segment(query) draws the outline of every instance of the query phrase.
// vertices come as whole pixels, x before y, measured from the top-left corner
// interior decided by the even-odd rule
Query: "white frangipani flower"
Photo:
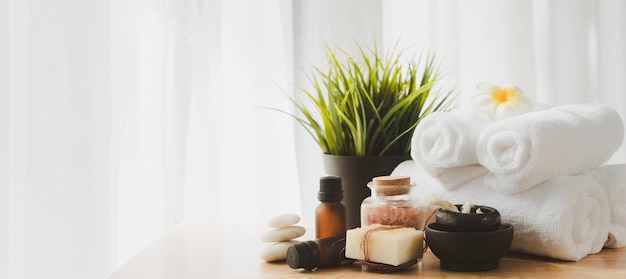
[[[529,112],[533,110],[533,103],[531,99],[526,96],[518,86],[512,85],[500,85],[488,83],[482,83],[477,85],[478,92],[469,98],[469,104],[474,108],[488,113],[493,116],[495,120],[499,120]]]

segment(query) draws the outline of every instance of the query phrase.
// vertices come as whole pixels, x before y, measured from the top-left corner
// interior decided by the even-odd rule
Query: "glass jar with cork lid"
[[[423,229],[423,221],[420,217],[421,213],[421,203],[411,197],[411,191],[416,185],[410,182],[410,177],[406,176],[382,176],[375,177],[367,185],[371,190],[371,196],[366,198],[361,205],[361,225],[364,226],[372,224],[378,224],[408,227],[412,227],[419,230]]]

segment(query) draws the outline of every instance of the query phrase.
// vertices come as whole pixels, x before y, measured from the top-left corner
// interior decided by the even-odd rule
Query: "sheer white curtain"
[[[516,83],[538,101],[555,105],[578,102],[601,102],[614,106],[622,115],[626,115],[626,55],[625,3],[618,1],[502,1],[404,0],[296,1],[282,0],[262,1],[138,0],[134,1],[0,0],[0,278],[102,278],[177,223],[263,222],[275,213],[289,211],[302,214],[310,223],[319,176],[323,175],[318,146],[287,116],[258,107],[291,108],[282,91],[292,93],[291,81],[304,82],[303,71],[324,64],[322,46],[324,41],[349,50],[353,42],[377,42],[385,48],[400,39],[403,45],[435,51],[442,60],[447,82],[465,91],[481,81]],[[622,150],[613,161],[625,162],[626,156]]]
[[[292,80],[290,3],[283,1],[188,1],[150,0],[130,1],[6,0],[0,2],[0,262],[0,278],[102,278],[177,223],[261,222],[272,214],[285,211],[300,213],[292,120],[276,112],[260,108],[264,106],[288,108],[289,104],[282,91],[288,89]]]
[[[0,244],[2,253],[7,253],[0,264],[1,278],[39,278],[64,276],[68,278],[91,277],[106,274],[110,241],[110,187],[113,180],[111,164],[111,124],[110,111],[112,107],[109,57],[111,52],[108,42],[108,10],[104,3],[74,3],[55,1],[7,1],[3,8],[3,35],[2,64],[8,71],[3,76],[2,137],[7,151],[1,159],[3,166],[1,192],[2,206]]]
[[[290,107],[283,91],[289,89],[292,78],[290,4],[284,1],[144,1],[113,1],[111,8],[111,23],[113,122],[113,145],[117,147],[113,167],[116,171],[115,191],[116,217],[117,263],[123,263],[131,256],[176,223],[258,223],[270,216],[284,211],[300,213],[293,136],[293,121],[286,116],[261,107]]]

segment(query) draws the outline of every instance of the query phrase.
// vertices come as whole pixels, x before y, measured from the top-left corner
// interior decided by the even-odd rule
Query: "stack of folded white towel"
[[[598,253],[603,247],[614,248],[626,246],[626,189],[626,164],[614,165],[604,165],[621,145],[624,138],[624,125],[618,113],[608,106],[597,104],[580,104],[554,107],[549,109],[530,112],[495,122],[492,118],[474,110],[464,109],[433,113],[425,117],[415,130],[412,141],[411,160],[400,164],[391,175],[409,175],[417,185],[417,194],[426,199],[433,194],[456,203],[468,202],[495,207],[500,211],[504,222],[511,223],[515,229],[512,250],[564,260],[577,261],[589,254]]]

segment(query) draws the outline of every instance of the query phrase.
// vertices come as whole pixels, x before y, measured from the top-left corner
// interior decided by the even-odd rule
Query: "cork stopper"
[[[375,185],[394,186],[402,186],[409,185],[410,183],[410,177],[406,176],[378,176],[380,177],[375,177],[371,180]]]
[[[371,182],[377,194],[382,195],[390,196],[397,195],[401,195],[408,194],[410,190],[410,177],[406,176],[381,176],[377,177],[374,177]]]

